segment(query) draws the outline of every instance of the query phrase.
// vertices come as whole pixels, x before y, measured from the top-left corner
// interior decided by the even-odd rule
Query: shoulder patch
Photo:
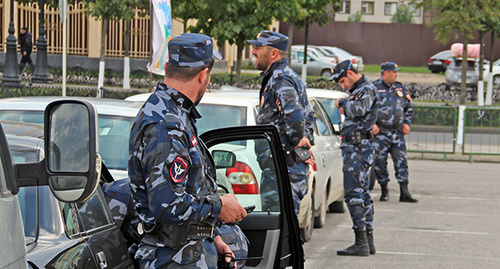
[[[364,91],[360,92],[362,93],[359,93],[355,99],[356,101],[364,95]]]
[[[280,99],[277,99],[276,101],[276,105],[280,113],[282,110],[282,105]]]
[[[403,93],[402,90],[398,90],[396,91],[398,96],[401,97],[403,97]]]
[[[177,156],[173,162],[170,168],[170,175],[174,183],[180,183],[184,178],[187,172],[187,170],[189,166],[186,160],[179,156]]]
[[[190,140],[194,148],[198,143],[196,136],[193,136]]]
[[[409,92],[406,93],[406,97],[410,102],[412,100],[411,96]]]

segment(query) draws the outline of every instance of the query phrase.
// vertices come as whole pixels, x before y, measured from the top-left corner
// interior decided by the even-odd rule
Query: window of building
[[[395,14],[397,10],[397,3],[395,2],[386,2],[384,8],[384,15],[389,16],[391,16]]]
[[[338,13],[349,14],[350,14],[350,11],[351,1],[342,1],[342,10]]]
[[[374,13],[374,2],[370,1],[363,1],[361,7],[361,11],[363,15],[373,15]]]
[[[409,4],[409,9],[412,13],[413,17],[420,17],[421,15],[421,9],[419,6],[418,8],[416,4]]]

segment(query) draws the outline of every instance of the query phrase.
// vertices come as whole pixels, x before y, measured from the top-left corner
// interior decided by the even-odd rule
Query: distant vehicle
[[[332,58],[320,58],[318,53],[313,50],[308,48],[307,63],[307,75],[317,76],[321,76],[325,78],[329,78],[333,73],[333,69],[336,65],[336,61]],[[302,68],[304,60],[304,52],[303,48],[291,48],[291,61],[290,66],[299,76],[302,72]]]
[[[0,126],[0,247],[2,251],[0,258],[0,268],[36,268],[35,264],[28,264],[27,253],[37,247],[42,248],[47,247],[51,243],[43,242],[36,243],[29,237],[25,237],[22,215],[36,222],[44,221],[48,217],[21,211],[25,199],[36,199],[30,191],[34,188],[45,186],[45,193],[51,193],[55,198],[50,205],[55,206],[60,201],[67,203],[79,203],[89,199],[97,188],[101,165],[101,160],[97,152],[97,117],[94,109],[90,103],[68,100],[60,102],[54,102],[48,105],[45,111],[45,123],[43,141],[45,146],[43,155],[48,157],[37,161],[37,157],[29,163],[14,163],[1,123]],[[67,255],[53,257],[47,268],[78,268],[72,259],[73,255],[79,252],[87,252],[88,258],[84,268],[104,268],[104,264],[98,264],[99,259],[94,251],[98,249],[91,249],[83,239],[78,239],[76,243],[62,244],[60,250],[66,250]],[[38,235],[48,231],[39,230],[29,224],[26,232],[30,235],[35,233]],[[62,223],[54,223],[49,229],[65,233]],[[16,160],[27,157],[21,155],[14,156]],[[50,255],[46,253],[40,258],[49,259]],[[75,215],[65,215],[70,221]],[[43,204],[37,204],[35,208]]]
[[[445,73],[445,81],[446,87],[450,88],[451,87],[460,86],[461,82],[462,72],[462,64],[464,61],[460,58],[454,58],[448,66]],[[477,87],[477,84],[479,76],[479,59],[472,58],[467,59],[467,64],[466,85],[469,87]],[[489,67],[489,61],[485,60],[483,66],[483,71],[486,71],[482,74],[487,76],[488,65]]]
[[[445,72],[449,64],[450,64],[453,59],[451,50],[446,50],[437,53],[429,58],[428,63],[428,68],[432,73],[436,73]]]
[[[500,59],[499,59],[493,63],[493,73],[492,71],[493,77],[493,85],[496,86],[500,86]],[[489,71],[489,67],[488,65],[488,69]]]
[[[352,54],[342,49],[337,47],[327,46],[312,46],[322,51],[325,55],[329,55],[338,59],[338,62],[341,62],[347,60],[347,59],[351,61],[351,62],[358,71],[362,71],[364,70],[364,66],[363,59],[361,56],[352,55]]]

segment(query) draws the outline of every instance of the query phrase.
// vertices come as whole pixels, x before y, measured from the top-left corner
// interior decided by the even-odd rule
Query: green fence
[[[457,126],[458,110],[456,107],[450,106],[417,105],[413,104],[414,114],[410,133],[405,137],[408,152],[431,153],[454,154],[455,152]]]
[[[500,155],[500,108],[469,107],[464,110],[464,128],[463,132],[464,134],[462,148],[462,153],[470,155]]]

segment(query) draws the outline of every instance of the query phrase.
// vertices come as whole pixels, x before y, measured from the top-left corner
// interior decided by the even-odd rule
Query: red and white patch
[[[197,139],[194,135],[190,140],[194,148],[198,143]]]
[[[410,93],[407,92],[406,94],[406,98],[410,101],[412,100]]]
[[[387,90],[383,89],[378,89],[378,92],[383,93],[387,92]]]
[[[281,112],[282,111],[282,107],[280,99],[277,99],[276,102],[276,106],[277,106],[279,111]]]
[[[177,156],[173,162],[170,168],[170,175],[174,183],[180,183],[184,178],[187,172],[187,170],[189,166],[186,160],[179,156]]]

